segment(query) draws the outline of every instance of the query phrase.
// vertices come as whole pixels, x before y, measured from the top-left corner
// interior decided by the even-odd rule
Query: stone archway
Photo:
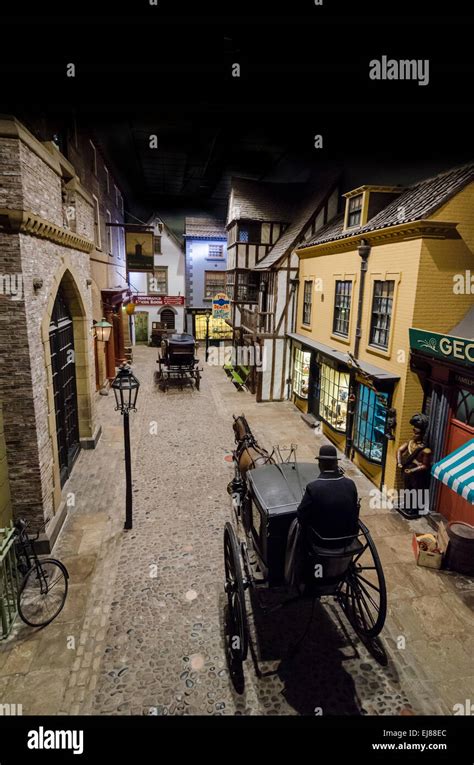
[[[60,293],[72,321],[77,407],[77,427],[81,446],[88,445],[94,437],[93,413],[91,379],[92,339],[90,331],[91,320],[88,316],[79,286],[79,281],[70,264],[64,264],[55,277],[42,321],[41,332],[46,371],[46,376],[48,411],[48,427],[53,459],[53,503],[55,512],[59,509],[61,502],[61,476],[57,434],[58,430],[55,407],[55,395],[50,338],[50,328],[57,297]]]

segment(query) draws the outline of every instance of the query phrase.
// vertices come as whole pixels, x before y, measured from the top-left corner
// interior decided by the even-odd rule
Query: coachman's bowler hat
[[[332,461],[337,460],[341,459],[337,456],[337,452],[334,446],[330,445],[324,445],[320,447],[319,454],[316,458],[318,460],[330,460]]]

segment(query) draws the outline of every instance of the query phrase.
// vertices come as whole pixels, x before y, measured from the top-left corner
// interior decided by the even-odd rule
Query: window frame
[[[334,298],[333,317],[332,334],[348,340],[350,333],[350,326],[352,306],[352,301],[353,279],[336,279],[335,282]],[[347,333],[337,328],[337,324],[339,317],[337,313],[338,310],[347,310],[347,320],[343,319],[342,323],[347,325]],[[338,285],[349,285],[349,290],[348,294],[343,291],[338,294]],[[348,307],[344,308],[342,304],[338,305],[338,298],[348,298]]]
[[[215,295],[219,292],[226,292],[226,271],[220,270],[204,270],[204,281],[203,300],[208,301],[212,301]],[[213,291],[212,295],[207,294],[208,281],[208,277],[212,275],[214,277],[217,275],[221,275],[223,282],[223,286]]]
[[[314,279],[305,279],[303,285],[302,317],[302,325],[309,327],[311,326],[312,318],[313,292]],[[306,291],[307,285],[310,285],[309,293],[310,301],[307,300],[307,295]],[[309,304],[309,320],[307,320],[307,307]]]
[[[149,271],[147,274],[147,294],[152,296],[161,295],[168,295],[169,284],[168,281],[168,266],[156,266],[151,274]],[[157,276],[158,272],[165,273],[165,291],[157,290],[151,290],[150,285],[150,280],[153,279],[159,280]]]
[[[107,249],[108,255],[113,257],[114,253],[113,238],[113,230],[111,226],[106,225],[106,231]],[[110,212],[107,208],[105,217],[106,219],[106,223],[112,223],[112,217]]]
[[[362,216],[364,205],[364,192],[347,198],[346,203],[346,222],[345,229],[349,229],[356,228],[360,227],[362,223]],[[360,206],[356,208],[351,210],[351,203],[360,198]],[[359,218],[357,223],[351,223],[350,220],[352,215],[359,213]]]
[[[369,348],[385,353],[389,352],[392,328],[392,320],[394,312],[396,285],[396,279],[372,279],[372,297],[369,323],[368,344]],[[375,309],[376,299],[380,300],[381,305],[383,300],[390,305],[390,313],[384,312]],[[386,334],[386,344],[374,341],[374,335],[376,331]],[[375,325],[374,321],[375,317],[388,317],[388,321],[387,326],[381,326]],[[384,294],[384,285],[392,284],[391,290],[388,294]],[[376,294],[377,284],[383,284],[381,294]]]
[[[94,242],[96,250],[102,250],[102,245],[100,227],[100,213],[99,200],[96,195],[92,194],[94,202]]]
[[[239,221],[237,229],[237,237],[236,242],[242,244],[261,244],[262,228],[262,222],[248,220],[244,222]],[[248,239],[240,239],[241,230],[243,231],[248,229]],[[257,233],[258,229],[258,238],[252,238],[253,235]]]

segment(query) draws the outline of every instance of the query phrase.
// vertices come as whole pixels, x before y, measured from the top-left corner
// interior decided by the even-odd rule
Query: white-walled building
[[[152,330],[153,322],[161,322],[179,333],[184,332],[185,292],[185,263],[184,244],[158,216],[154,216],[147,225],[154,226],[155,242],[154,265],[154,273],[134,272],[129,273],[130,286],[133,293],[136,307],[133,317],[133,343],[149,342]]]

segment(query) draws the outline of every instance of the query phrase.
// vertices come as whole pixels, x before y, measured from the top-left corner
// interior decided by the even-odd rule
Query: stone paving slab
[[[141,382],[137,412],[131,415],[134,492],[134,530],[124,533],[124,466],[121,422],[110,397],[99,397],[98,406],[104,432],[96,450],[81,453],[67,488],[76,497],[53,553],[67,564],[70,574],[70,597],[59,619],[44,630],[34,631],[19,623],[0,651],[0,701],[23,704],[24,714],[36,713],[43,703],[43,714],[140,714],[183,715],[329,714],[452,713],[452,705],[474,697],[472,662],[474,580],[416,567],[411,548],[412,532],[427,529],[426,520],[408,521],[392,511],[369,508],[368,495],[374,486],[344,457],[341,465],[356,482],[362,499],[362,514],[373,535],[385,569],[388,591],[388,619],[380,640],[387,657],[387,666],[381,666],[356,637],[330,598],[316,605],[309,632],[297,655],[288,659],[288,651],[308,625],[310,614],[301,604],[263,619],[257,610],[250,609],[250,626],[263,675],[258,678],[251,657],[246,661],[244,693],[237,693],[230,680],[224,649],[223,526],[231,516],[226,486],[233,474],[229,458],[233,447],[232,414],[244,411],[257,437],[265,445],[298,443],[297,459],[311,461],[325,438],[307,426],[290,402],[259,404],[249,394],[236,391],[220,368],[205,367],[200,393],[191,389],[159,391],[154,380],[156,350],[136,347],[134,370]]]

